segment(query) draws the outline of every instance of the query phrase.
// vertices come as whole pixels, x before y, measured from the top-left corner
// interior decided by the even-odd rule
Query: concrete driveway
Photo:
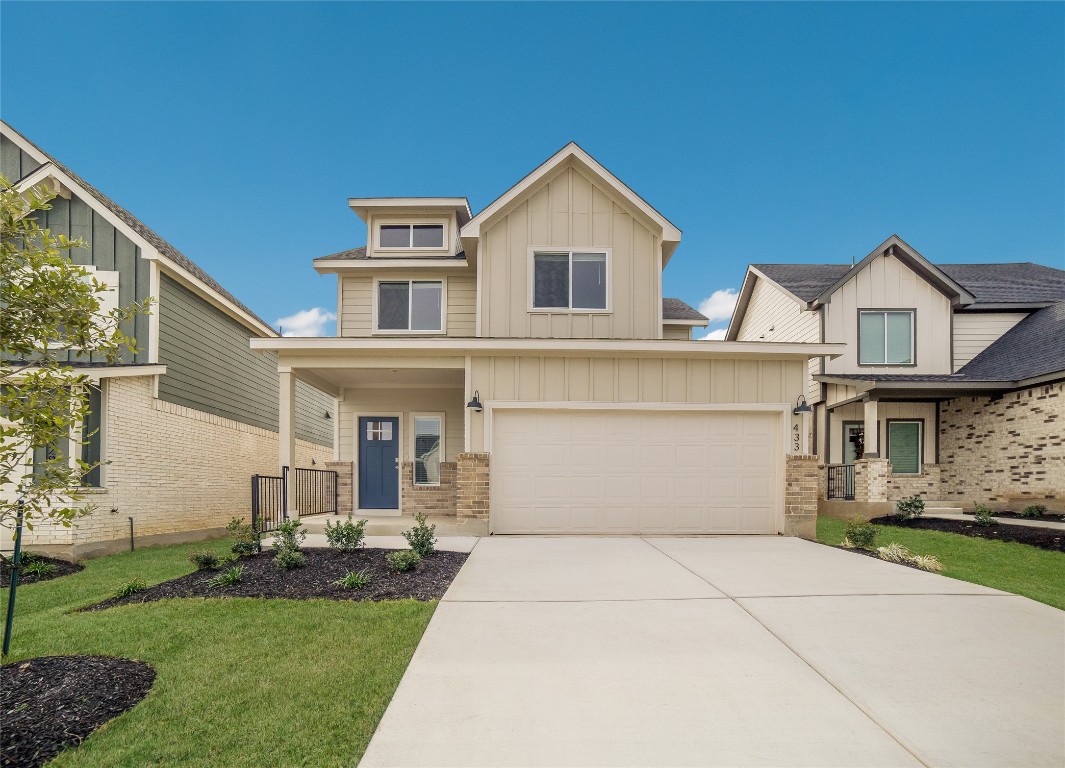
[[[1058,766],[1065,764],[1065,613],[1020,597],[791,538],[775,537],[656,538],[494,537],[481,539],[438,608],[361,763],[365,766]]]

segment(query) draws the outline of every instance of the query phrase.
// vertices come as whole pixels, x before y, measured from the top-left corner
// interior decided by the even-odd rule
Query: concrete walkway
[[[481,539],[438,608],[361,763],[365,766],[1060,766],[1065,762],[1065,612],[1016,596],[792,538],[772,537],[650,538],[494,537]]]

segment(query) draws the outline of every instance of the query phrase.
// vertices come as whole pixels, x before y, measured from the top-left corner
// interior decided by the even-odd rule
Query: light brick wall
[[[440,462],[440,485],[415,485],[413,481],[413,462],[407,461],[402,463],[401,472],[401,510],[403,515],[412,517],[419,514],[431,516],[456,515],[456,492],[457,462]]]
[[[330,461],[325,463],[325,468],[337,472],[337,514],[344,515],[353,513],[354,498],[353,493],[353,461]]]
[[[975,502],[1041,502],[1054,509],[1065,509],[1065,382],[1012,392],[999,397],[964,397],[943,403],[940,410],[940,452],[943,498],[967,504]]]
[[[457,456],[457,488],[456,511],[459,520],[472,518],[487,519],[489,515],[489,453],[462,453]]]
[[[855,462],[855,500],[859,502],[883,502],[888,500],[888,485],[889,463],[886,459],[874,458],[870,459],[861,459]]]
[[[819,456],[796,454],[787,456],[786,461],[784,520],[784,535],[800,537],[816,541],[816,520],[818,507],[819,467]]]
[[[80,545],[118,539],[129,540],[129,517],[133,517],[136,538],[224,527],[233,516],[250,517],[250,479],[252,474],[278,474],[278,434],[270,431],[156,399],[152,377],[125,377],[106,379],[106,415],[104,423],[104,452],[109,464],[103,468],[104,490],[90,492],[84,501],[97,509],[89,516],[81,519],[73,530],[41,523],[25,535],[24,545]],[[311,466],[311,458],[322,464],[332,459],[332,448],[297,440],[297,466]],[[10,536],[4,536],[4,547],[10,546]]]
[[[941,466],[936,464],[924,464],[920,475],[906,475],[888,474],[886,478],[886,492],[888,501],[895,501],[916,495],[925,499],[940,500],[942,495],[941,480]]]

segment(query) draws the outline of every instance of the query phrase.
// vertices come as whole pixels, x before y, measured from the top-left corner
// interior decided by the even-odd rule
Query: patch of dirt
[[[0,766],[7,768],[31,768],[44,764],[65,749],[79,744],[100,726],[139,703],[148,694],[156,675],[155,670],[146,662],[102,656],[53,656],[35,658],[3,665],[0,669],[0,714],[3,724],[0,740]]]
[[[967,536],[992,540],[1016,542],[1039,548],[1055,551],[1065,551],[1065,531],[1037,527],[1002,524],[990,526],[981,526],[972,521],[922,517],[904,521],[889,516],[874,518],[870,523],[883,526],[941,531],[955,533]]]
[[[99,610],[119,605],[148,602],[172,598],[218,598],[233,597],[373,601],[403,599],[432,600],[442,596],[467,558],[467,553],[439,552],[423,560],[415,570],[403,573],[393,571],[385,562],[385,555],[393,550],[370,548],[347,554],[336,552],[326,548],[305,548],[306,566],[282,572],[274,565],[272,551],[241,558],[224,566],[218,571],[200,571],[155,585],[133,595],[111,598],[83,610]],[[242,582],[231,586],[211,586],[208,581],[222,571],[236,564],[244,567]],[[346,589],[333,584],[348,573],[366,571],[372,582],[360,589]]]
[[[19,581],[19,586],[50,580],[75,573],[83,570],[83,566],[62,560],[29,553],[23,553]],[[0,561],[0,587],[9,588],[12,571],[11,561],[7,556],[1,556]],[[55,572],[43,576],[26,571],[31,562],[41,562],[55,565]]]

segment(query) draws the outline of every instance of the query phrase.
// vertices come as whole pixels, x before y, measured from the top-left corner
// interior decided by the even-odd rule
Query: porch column
[[[864,458],[879,458],[880,454],[879,447],[878,401],[874,399],[864,400]]]
[[[296,416],[295,375],[291,372],[279,372],[279,474],[283,474],[285,466],[289,468],[289,477],[287,485],[287,507],[290,519],[298,519],[298,512],[295,508],[295,469],[296,449],[295,426]]]

